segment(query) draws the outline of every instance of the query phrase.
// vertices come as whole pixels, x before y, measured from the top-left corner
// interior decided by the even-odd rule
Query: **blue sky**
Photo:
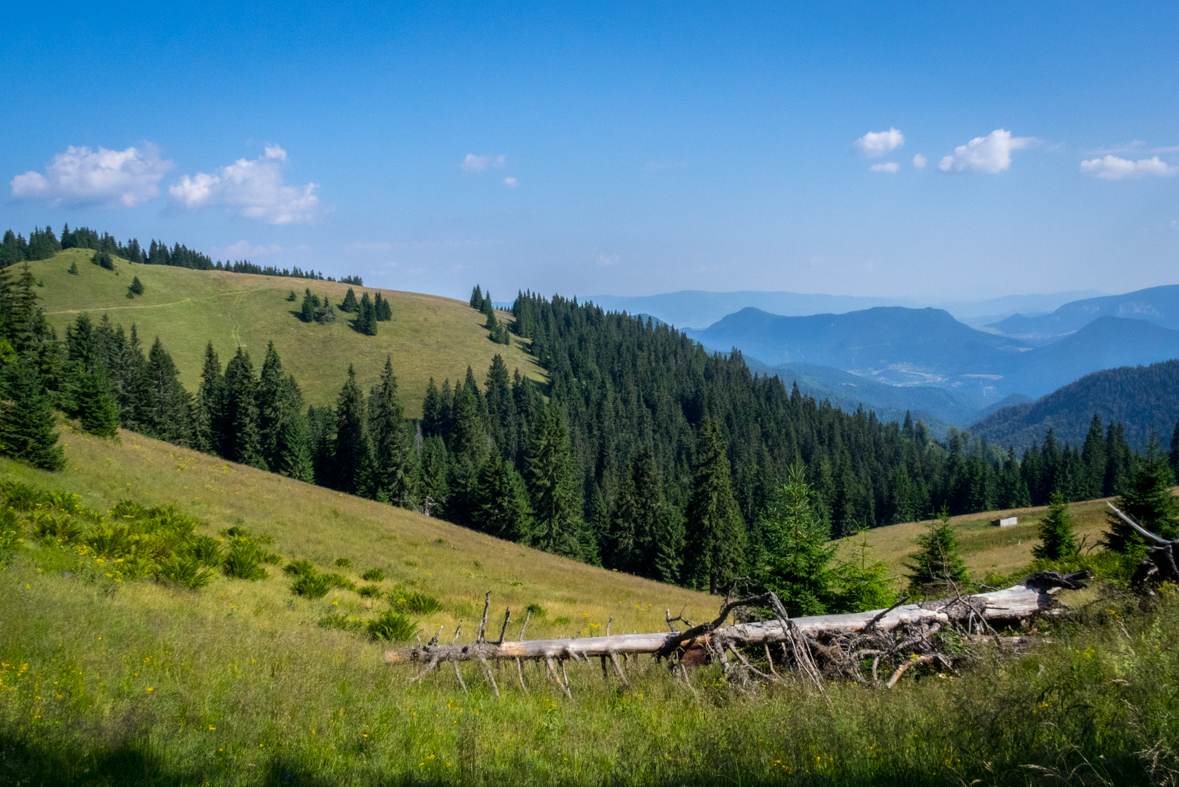
[[[122,236],[179,241],[216,256],[362,275],[367,284],[465,297],[477,281],[505,301],[521,288],[568,294],[647,294],[682,289],[748,289],[953,299],[1090,288],[1112,293],[1179,281],[1179,4],[1077,3],[900,4],[894,3],[577,4],[173,5],[130,6],[5,4],[1,84],[10,106],[0,146],[1,224],[25,232],[35,224],[84,224]]]

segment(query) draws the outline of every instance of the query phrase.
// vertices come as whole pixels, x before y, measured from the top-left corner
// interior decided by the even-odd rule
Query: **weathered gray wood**
[[[1053,596],[1060,588],[1084,587],[1074,578],[1041,571],[1018,585],[998,591],[859,613],[805,617],[790,619],[795,631],[811,638],[861,632],[867,629],[886,632],[903,626],[941,624],[967,619],[972,615],[993,625],[1012,624],[1038,614],[1054,614],[1056,606]],[[519,659],[540,660],[598,657],[607,657],[616,664],[617,655],[656,654],[674,639],[679,642],[685,634],[658,632],[569,639],[488,642],[480,640],[470,645],[439,646],[433,643],[405,650],[387,652],[384,659],[389,663]],[[738,646],[777,644],[789,640],[789,629],[780,619],[719,627],[682,644],[689,647],[707,646],[714,636]]]

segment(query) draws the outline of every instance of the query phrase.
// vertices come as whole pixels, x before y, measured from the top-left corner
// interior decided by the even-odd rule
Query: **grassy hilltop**
[[[495,670],[503,696],[495,698],[476,665],[463,666],[467,693],[449,668],[410,686],[411,670],[382,663],[383,645],[318,623],[330,615],[369,620],[391,603],[340,588],[315,601],[296,596],[278,566],[267,567],[268,579],[252,582],[218,577],[199,591],[180,590],[145,579],[118,581],[117,567],[37,538],[26,528],[24,545],[0,571],[0,783],[113,785],[460,784],[894,784],[929,785],[1051,783],[1081,779],[1090,784],[1163,784],[1178,768],[1173,686],[1179,685],[1179,657],[1171,646],[1179,624],[1179,602],[1170,591],[1148,606],[1108,599],[1015,660],[984,660],[953,674],[915,671],[892,691],[837,681],[825,686],[826,697],[802,682],[751,691],[728,685],[717,666],[694,671],[688,688],[648,658],[630,665],[630,687],[604,678],[597,664],[568,664],[574,698],[570,703],[535,665],[525,665],[526,694],[511,663]],[[514,637],[526,605],[539,604],[528,627],[529,637],[599,634],[613,617],[613,631],[660,630],[667,607],[697,621],[714,615],[716,598],[557,558],[425,517],[254,470],[124,432],[117,444],[67,429],[63,435],[68,466],[51,475],[0,459],[0,478],[79,495],[82,504],[102,512],[124,497],[147,505],[172,504],[213,536],[232,525],[270,534],[283,563],[300,557],[360,583],[361,571],[383,568],[382,591],[411,590],[436,597],[442,610],[416,616],[423,638],[444,623],[443,642],[460,619],[469,642],[487,589],[494,593],[493,638],[505,603],[512,605]]]
[[[90,263],[92,250],[68,249],[47,260],[28,263],[43,287],[37,290],[48,319],[60,336],[80,312],[88,312],[97,323],[105,314],[128,330],[135,323],[145,350],[158,335],[176,363],[186,389],[196,391],[207,341],[212,341],[224,365],[240,345],[260,364],[268,342],[273,340],[287,371],[296,377],[309,404],[332,404],[342,386],[349,363],[354,365],[363,390],[375,384],[387,355],[391,355],[408,417],[418,417],[429,377],[461,381],[469,364],[481,382],[495,353],[503,355],[507,367],[534,379],[543,379],[543,372],[520,344],[528,344],[514,335],[510,348],[491,342],[483,326],[485,318],[466,303],[442,297],[390,290],[379,290],[392,303],[393,321],[380,323],[377,337],[364,336],[351,328],[351,315],[338,311],[334,324],[305,324],[297,316],[305,287],[320,296],[327,295],[337,308],[350,285],[331,282],[137,264],[116,258],[114,272]],[[135,275],[145,285],[144,294],[131,300],[125,296]],[[364,289],[375,295],[377,289],[353,287],[359,299]],[[285,300],[292,289],[298,294],[295,303]],[[512,321],[509,313],[497,313],[497,319]],[[66,272],[76,262],[79,275]]]

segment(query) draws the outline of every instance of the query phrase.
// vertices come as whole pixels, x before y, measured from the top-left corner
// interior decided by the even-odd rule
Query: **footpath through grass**
[[[613,616],[613,630],[659,630],[666,606],[699,620],[713,615],[716,599],[548,556],[434,520],[241,467],[123,432],[121,445],[67,431],[68,469],[52,476],[6,460],[0,463],[0,478],[77,494],[82,505],[104,512],[126,497],[147,505],[169,505],[201,522],[197,533],[215,537],[232,526],[270,535],[283,563],[305,558],[319,570],[384,589],[379,597],[337,587],[318,600],[294,595],[279,566],[265,566],[269,578],[252,582],[220,576],[196,591],[120,575],[75,548],[55,546],[26,529],[22,547],[0,572],[0,784],[37,784],[820,784],[1173,784],[1178,776],[1179,602],[1173,588],[1146,603],[1125,596],[1088,607],[1077,620],[1039,625],[1049,636],[1028,655],[999,661],[981,649],[979,661],[955,675],[915,669],[892,691],[841,683],[828,685],[826,698],[801,684],[745,692],[727,685],[714,667],[694,671],[688,688],[651,661],[632,662],[629,689],[603,677],[598,665],[568,664],[575,700],[568,701],[533,664],[525,668],[526,694],[511,663],[495,673],[504,696],[495,699],[475,665],[463,666],[466,694],[449,668],[411,687],[411,671],[382,663],[385,648],[357,632],[319,625],[327,615],[369,620],[390,607],[389,593],[414,592],[437,598],[442,610],[414,616],[421,631],[462,619],[470,637],[486,589],[520,621],[527,604],[537,604],[528,636],[592,635]],[[362,573],[380,568],[384,578],[363,580]]]
[[[469,364],[481,383],[495,354],[501,354],[508,369],[534,379],[544,379],[543,371],[525,351],[527,341],[514,336],[511,347],[493,343],[483,327],[486,318],[463,302],[431,295],[380,289],[393,308],[393,321],[379,323],[377,336],[365,336],[351,328],[352,315],[337,310],[335,324],[306,324],[297,316],[305,288],[332,301],[337,308],[351,284],[135,264],[116,258],[113,272],[90,263],[90,250],[69,249],[50,259],[29,263],[34,275],[45,285],[36,291],[51,323],[61,337],[80,312],[88,312],[96,323],[105,315],[128,330],[134,322],[145,351],[158,335],[173,358],[186,389],[196,392],[207,342],[212,341],[224,365],[240,345],[250,352],[257,369],[270,341],[274,342],[287,372],[294,375],[310,405],[334,404],[351,363],[364,391],[376,383],[387,356],[391,356],[408,417],[418,418],[430,376],[441,385],[444,378],[461,381]],[[131,299],[125,297],[134,275],[145,287],[144,295]],[[377,287],[353,287],[358,299],[365,290],[375,295]],[[512,321],[509,313],[497,313],[498,319]],[[294,302],[285,300],[293,289],[298,296]],[[67,273],[72,263],[77,265],[78,275]]]

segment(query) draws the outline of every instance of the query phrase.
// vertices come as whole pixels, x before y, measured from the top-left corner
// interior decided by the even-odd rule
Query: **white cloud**
[[[506,161],[506,156],[501,154],[497,156],[485,155],[478,155],[468,153],[459,166],[464,170],[470,172],[481,172],[489,166],[494,166],[498,168],[502,168]]]
[[[923,169],[927,164],[927,158],[919,153],[914,155],[912,162],[914,167],[919,169]]]
[[[301,186],[288,186],[283,183],[282,168],[288,161],[287,152],[277,145],[267,144],[263,156],[253,160],[241,159],[212,173],[198,173],[194,176],[186,176],[169,188],[169,193],[180,204],[190,210],[208,206],[224,206],[246,217],[278,225],[309,222],[319,213],[319,198],[314,194],[319,184],[311,183]]]
[[[938,165],[939,169],[946,172],[953,171],[970,171],[993,174],[1007,170],[1011,162],[1011,151],[1030,147],[1039,141],[1032,137],[1013,137],[1010,132],[1004,129],[996,129],[985,137],[976,137],[966,144],[956,147],[953,155],[945,156]]]
[[[895,161],[873,165],[869,168],[873,172],[879,172],[896,173],[899,169],[899,165]]]
[[[12,197],[18,199],[45,199],[52,205],[98,205],[108,207],[132,207],[158,195],[158,183],[172,166],[172,161],[160,160],[157,146],[147,143],[140,148],[130,147],[122,151],[69,146],[66,151],[55,156],[43,174],[31,171],[13,178],[10,183]]]
[[[1140,178],[1150,176],[1170,176],[1179,174],[1179,166],[1172,166],[1156,157],[1133,161],[1106,154],[1103,158],[1098,158],[1082,161],[1080,165],[1080,172],[1102,179],[1117,180],[1129,178]]]
[[[225,247],[213,247],[213,251],[216,256],[222,256],[228,259],[244,259],[278,253],[284,249],[278,245],[253,245],[244,239]]]
[[[502,182],[509,187],[515,188],[518,184],[518,181],[516,177],[505,177]]]
[[[599,253],[596,260],[597,265],[608,267],[613,267],[617,265],[621,258],[620,255],[616,254],[608,255],[603,253]]]
[[[904,135],[896,129],[890,127],[888,131],[876,132],[870,132],[857,140],[853,145],[864,158],[875,158],[880,157],[904,145]]]

